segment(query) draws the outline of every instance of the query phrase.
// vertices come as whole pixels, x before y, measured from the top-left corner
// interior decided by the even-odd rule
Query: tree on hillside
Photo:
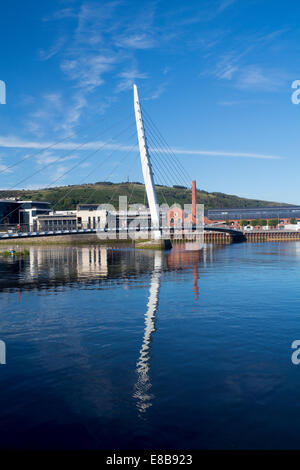
[[[243,219],[243,220],[240,221],[240,226],[243,226],[241,227],[246,226],[248,225],[248,221]]]
[[[290,220],[290,224],[297,224],[297,221],[295,217],[292,217]]]
[[[277,227],[278,223],[278,219],[270,219],[268,222],[268,224],[269,226],[274,228]]]
[[[250,226],[257,227],[261,227],[267,225],[267,220],[265,219],[254,219],[252,220],[251,220],[250,224],[252,225]]]

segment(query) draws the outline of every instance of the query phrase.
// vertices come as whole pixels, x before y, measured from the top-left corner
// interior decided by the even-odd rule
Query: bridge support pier
[[[157,240],[151,239],[153,240],[136,240],[135,243],[135,248],[144,249],[162,250],[162,251],[171,249],[172,248],[172,244],[170,240],[169,239],[163,240],[165,239],[155,239]]]

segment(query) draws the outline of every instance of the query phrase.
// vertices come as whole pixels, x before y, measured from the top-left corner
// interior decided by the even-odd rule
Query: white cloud
[[[235,3],[236,0],[222,0],[219,5],[218,9],[217,10],[218,13],[220,13],[226,9],[234,3]]]
[[[163,75],[167,75],[171,70],[171,68],[167,66],[163,69],[163,72],[162,70]]]
[[[144,33],[140,33],[142,34],[135,34],[128,37],[128,36],[121,37],[116,40],[116,45],[122,47],[122,48],[143,49],[148,49],[152,48],[156,46],[156,43],[154,39],[148,35]]]
[[[83,54],[75,59],[67,59],[62,62],[61,67],[62,70],[68,77],[70,79],[76,83],[76,87],[82,88],[85,93],[92,91],[97,87],[104,83],[103,74],[111,71],[112,67],[116,60],[114,57],[101,54],[93,54],[87,55]]]
[[[87,105],[87,100],[85,96],[85,94],[80,91],[73,95],[72,99],[73,103],[69,106],[66,112],[65,118],[63,122],[62,127],[67,134],[69,134],[72,130],[73,126],[79,121],[81,114],[82,109]]]
[[[188,155],[214,156],[226,157],[249,158],[264,159],[268,159],[275,160],[283,158],[276,155],[269,155],[256,153],[244,152],[234,152],[220,151],[198,150],[172,149],[173,153],[177,154]],[[155,149],[158,151],[164,151],[164,149]]]
[[[285,72],[281,69],[260,64],[253,63],[249,58],[258,58],[252,54],[258,50],[268,56],[269,51],[274,45],[274,41],[286,32],[286,29],[281,29],[266,33],[259,32],[249,35],[242,35],[232,38],[227,34],[227,42],[231,45],[226,48],[222,47],[223,51],[221,55],[211,54],[207,57],[211,65],[200,75],[210,75],[215,77],[220,80],[226,80],[231,82],[234,87],[241,89],[253,90],[274,91],[283,86],[287,78]]]
[[[13,171],[10,168],[0,162],[0,172],[3,173],[10,173]]]
[[[44,97],[45,101],[50,105],[52,105],[57,108],[61,108],[62,104],[61,99],[61,94],[52,92],[52,93],[45,94]]]
[[[40,137],[43,136],[46,128],[52,128],[57,129],[58,124],[57,119],[57,115],[63,110],[62,105],[62,98],[60,93],[51,92],[43,95],[41,99],[41,105],[35,111],[31,112],[25,123],[26,128],[32,133]]]
[[[45,21],[58,20],[68,18],[76,18],[77,16],[77,15],[76,11],[72,8],[65,8],[55,11],[53,15],[49,17],[45,17],[44,20]]]
[[[77,155],[73,155],[59,156],[54,154],[53,152],[45,150],[46,151],[37,154],[35,158],[38,164],[43,165],[49,165],[56,162],[60,162],[72,160],[76,159],[79,157]]]
[[[0,147],[5,148],[40,149],[44,149],[54,145],[56,150],[77,150],[77,151],[90,149],[91,150],[97,150],[102,147],[109,150],[122,151],[137,150],[138,147],[133,148],[128,145],[124,145],[117,143],[107,143],[103,141],[97,141],[83,145],[81,142],[68,142],[70,143],[63,142],[56,144],[53,142],[38,142],[22,140],[12,136],[10,137],[0,137]],[[247,152],[235,152],[219,150],[221,151],[212,150],[194,149],[195,150],[173,148],[172,153],[180,155],[187,155],[219,157],[253,158],[258,159],[262,159],[275,160],[283,158],[277,155],[276,155]],[[158,152],[169,152],[169,149],[160,147],[149,148],[150,152],[152,150]]]
[[[244,68],[241,72],[237,78],[236,86],[241,89],[258,89],[266,91],[274,91],[282,87],[287,79],[286,75],[282,72],[278,70],[272,70],[268,69],[264,70],[260,67],[252,65]]]
[[[68,167],[62,165],[57,168],[56,169],[53,175],[51,184],[52,184],[59,180],[64,180],[65,173],[68,171]]]
[[[135,80],[148,78],[147,74],[139,71],[135,54],[139,50],[151,49],[169,41],[170,27],[163,31],[155,25],[156,16],[156,6],[155,2],[145,6],[136,8],[124,15],[124,4],[122,0],[113,0],[108,2],[88,1],[83,1],[80,6],[73,4],[69,7],[59,9],[51,16],[44,18],[44,21],[68,21],[69,27],[53,43],[48,49],[38,51],[42,60],[47,60],[56,55],[59,60],[59,66],[63,76],[71,83],[61,98],[62,108],[50,108],[51,103],[38,109],[29,116],[26,123],[27,129],[41,139],[51,131],[60,131],[64,135],[69,134],[80,120],[84,110],[88,107],[99,88],[106,84],[108,76],[115,84],[114,94],[130,89]],[[99,100],[98,108],[107,107],[113,98],[110,94],[109,98],[103,94]],[[153,95],[153,99],[161,94],[163,90],[160,86]]]
[[[143,101],[146,101],[158,99],[164,92],[168,84],[164,83],[160,85],[149,95],[144,98],[143,97]]]
[[[59,37],[49,49],[50,50],[46,51],[41,49],[39,51],[39,55],[40,59],[44,61],[48,60],[57,54],[62,48],[65,42],[65,38],[63,37]]]
[[[135,83],[136,79],[145,79],[147,78],[147,74],[141,73],[139,72],[135,69],[131,69],[131,70],[123,72],[118,75],[121,79],[118,84],[116,90],[118,92],[124,91],[129,89],[132,88],[133,84]]]

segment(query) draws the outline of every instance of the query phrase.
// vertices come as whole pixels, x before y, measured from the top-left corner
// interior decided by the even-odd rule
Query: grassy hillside
[[[146,202],[144,185],[140,183],[121,183],[115,184],[107,182],[100,182],[93,184],[66,186],[36,190],[0,190],[0,198],[11,197],[18,197],[25,199],[50,202],[58,210],[74,209],[78,203],[111,203],[117,207],[119,195],[126,195],[130,204],[135,203],[142,203]],[[242,198],[237,196],[214,192],[210,193],[202,190],[198,190],[197,195],[197,202],[204,204],[206,209],[211,208],[232,208],[237,207],[244,208],[280,205],[285,206],[288,204],[273,202],[268,202],[259,200]],[[179,186],[173,187],[167,187],[156,185],[159,204],[167,202],[170,206],[174,203],[178,203],[182,205],[191,203],[191,189],[187,189]]]

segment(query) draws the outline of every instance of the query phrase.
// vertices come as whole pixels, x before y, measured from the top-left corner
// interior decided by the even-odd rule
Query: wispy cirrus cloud
[[[121,79],[120,80],[116,88],[116,91],[119,92],[127,90],[131,88],[137,79],[144,79],[148,78],[148,74],[140,73],[136,68],[130,69],[132,70],[122,72],[117,76]]]
[[[62,97],[61,93],[57,92],[51,92],[45,94],[41,97],[39,107],[30,113],[25,122],[25,128],[35,135],[41,137],[45,134],[45,130],[49,127],[55,130],[57,129],[57,115],[62,112]]]
[[[71,132],[80,119],[85,108],[89,105],[91,97],[105,84],[108,76],[114,78],[115,86],[115,93],[128,90],[136,79],[147,79],[147,74],[139,71],[135,61],[135,51],[155,47],[151,26],[153,17],[151,10],[147,9],[146,18],[138,18],[138,15],[122,15],[118,18],[117,9],[123,5],[122,1],[101,2],[85,1],[78,7],[66,8],[58,10],[44,20],[47,21],[57,21],[70,19],[72,27],[68,31],[68,36],[59,37],[47,51],[40,51],[40,60],[48,60],[56,54],[60,61],[60,69],[64,76],[71,84],[69,96],[65,98],[65,103],[63,111],[57,113],[58,128],[65,133]],[[51,116],[51,110],[46,110],[44,106],[42,110],[37,110],[28,121],[28,129],[35,134],[42,128],[42,121],[39,116],[48,112]],[[102,96],[98,107],[105,109],[114,98],[109,99]],[[51,124],[51,118],[47,124]]]
[[[58,167],[54,173],[53,178],[54,179],[60,180],[64,178],[65,174],[69,168],[65,166],[62,165],[58,166]]]
[[[158,99],[164,92],[167,86],[167,83],[162,83],[151,93],[143,98],[143,101],[147,101],[154,100]]]
[[[75,83],[75,87],[80,88],[86,93],[92,91],[104,83],[103,75],[112,69],[112,65],[116,62],[116,58],[102,54],[90,54],[86,56],[82,54],[76,58],[64,60],[61,64],[61,69],[68,77],[71,80]]]
[[[43,18],[43,21],[47,22],[48,21],[64,19],[69,18],[76,18],[77,16],[77,14],[74,8],[61,8],[63,9],[56,10],[53,14]]]
[[[12,136],[10,137],[0,137],[0,147],[5,148],[40,149],[44,149],[54,145],[56,150],[96,150],[103,147],[103,148],[111,150],[120,151],[138,150],[138,147],[134,147],[120,143],[108,143],[104,141],[97,141],[84,144],[84,145],[80,142],[63,142],[57,143],[48,141],[48,142],[27,141]],[[186,149],[172,148],[172,153],[179,155],[192,155],[197,156],[220,157],[252,158],[258,159],[277,160],[283,158],[277,155],[257,153],[255,152],[245,152],[216,150],[194,149]],[[150,153],[152,151],[164,153],[170,151],[170,148],[158,147],[150,147]]]
[[[35,158],[36,162],[40,165],[46,165],[54,163],[58,161],[61,162],[78,159],[78,155],[73,155],[75,154],[63,156],[59,156],[50,151],[45,150],[45,151],[38,154]]]
[[[116,45],[122,47],[122,48],[141,49],[149,49],[154,47],[158,44],[157,43],[151,35],[144,33],[140,33],[142,34],[134,34],[130,36],[125,36],[117,38],[116,43]]]
[[[176,154],[189,155],[209,156],[220,157],[226,157],[247,158],[264,159],[271,160],[275,160],[282,159],[282,157],[275,155],[263,154],[259,153],[241,152],[233,152],[223,151],[197,150],[175,149],[173,147],[172,152]],[[164,151],[164,149],[154,149],[160,151]]]
[[[288,77],[286,73],[280,70],[268,69],[263,69],[256,65],[251,65],[243,68],[237,77],[236,82],[236,86],[241,89],[261,90],[269,92],[275,91],[281,88],[288,81]]]
[[[288,31],[283,28],[269,32],[259,32],[254,34],[231,38],[228,36],[226,42],[231,45],[225,53],[223,48],[221,55],[216,50],[214,55],[209,54],[208,58],[211,65],[199,75],[206,76],[212,76],[220,80],[224,80],[230,83],[234,87],[241,89],[253,90],[274,91],[285,85],[288,76],[284,70],[265,64],[257,64],[253,59],[253,52],[257,57],[257,51],[265,50],[266,56],[268,50],[273,47],[275,41],[282,35]]]
[[[64,45],[66,41],[67,40],[63,37],[58,37],[60,38],[56,39],[52,46],[50,47],[48,51],[41,49],[39,51],[39,58],[44,61],[46,61],[50,59],[54,56],[57,55]]]
[[[11,173],[12,171],[13,170],[6,165],[1,162],[1,158],[0,160],[0,172],[3,173]]]
[[[237,1],[235,0],[222,0],[219,4],[218,8],[217,9],[217,13],[221,13],[222,12],[232,5]]]

